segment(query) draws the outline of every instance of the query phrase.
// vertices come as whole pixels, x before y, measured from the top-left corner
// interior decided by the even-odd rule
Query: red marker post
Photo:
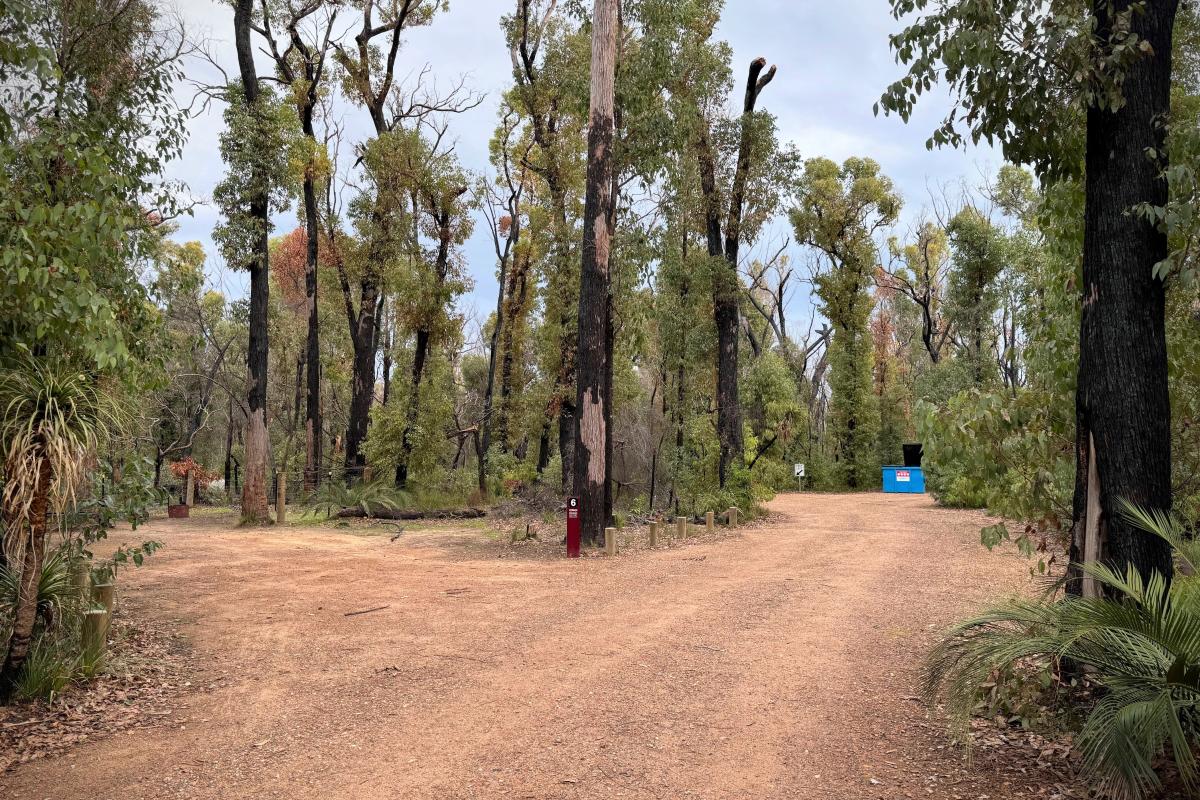
[[[567,557],[572,558],[580,558],[581,532],[580,509],[580,500],[576,497],[570,497],[567,503]]]

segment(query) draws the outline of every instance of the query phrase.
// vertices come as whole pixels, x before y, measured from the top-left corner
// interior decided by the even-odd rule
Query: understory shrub
[[[1104,587],[1104,597],[1086,598],[1070,596],[1012,600],[956,625],[938,644],[928,657],[924,679],[926,697],[932,702],[943,699],[959,724],[966,720],[997,673],[1021,665],[1058,673],[1064,664],[1072,666],[1094,698],[1075,740],[1086,771],[1103,793],[1120,800],[1138,800],[1159,788],[1161,781],[1155,769],[1156,759],[1171,758],[1186,789],[1200,791],[1195,752],[1200,743],[1200,580],[1194,573],[1200,562],[1200,541],[1185,537],[1185,528],[1180,519],[1127,506],[1124,513],[1137,526],[1172,543],[1181,567],[1171,583],[1156,573],[1146,582],[1132,566],[1122,574],[1100,562],[1082,567]]]

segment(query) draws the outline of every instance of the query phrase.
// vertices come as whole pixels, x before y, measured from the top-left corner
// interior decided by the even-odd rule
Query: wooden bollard
[[[195,488],[195,480],[193,471],[189,469],[187,473],[185,503],[189,507],[194,506]]]
[[[87,663],[93,668],[102,663],[105,650],[110,616],[104,609],[94,608],[84,612],[81,634],[83,655]]]
[[[727,520],[730,528],[738,528],[738,523],[739,509],[736,507],[729,507],[727,514]]]
[[[705,516],[706,532],[710,534],[714,533],[715,527],[715,514],[711,511],[707,511]]]
[[[106,613],[111,614],[113,610],[115,597],[114,588],[114,584],[110,582],[93,584],[92,591],[93,602],[104,607]]]
[[[604,539],[606,554],[609,556],[616,556],[618,551],[616,529],[611,527],[606,527],[604,531]]]
[[[284,471],[279,471],[277,474],[276,520],[277,524],[283,524],[286,520],[286,479]]]
[[[71,569],[71,576],[72,584],[77,591],[80,598],[85,597],[89,590],[91,583],[91,576],[90,563],[84,558],[79,558],[73,562]]]
[[[685,517],[681,516],[676,516],[676,534],[678,538],[686,538],[687,534],[687,522]]]
[[[652,549],[657,546],[658,532],[658,522],[649,522],[649,545]]]

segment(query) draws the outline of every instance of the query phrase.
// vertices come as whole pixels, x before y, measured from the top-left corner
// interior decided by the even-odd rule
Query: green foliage
[[[263,87],[252,108],[247,102],[240,83],[232,82],[226,89],[227,106],[224,114],[225,128],[220,135],[220,152],[228,168],[224,179],[214,188],[213,198],[222,215],[222,221],[213,230],[213,238],[227,263],[239,268],[246,268],[260,258],[258,242],[271,231],[262,229],[260,221],[251,212],[252,203],[263,202],[272,213],[287,210],[296,187],[294,164],[306,161],[297,151],[307,146],[295,125],[294,112],[268,87]]]
[[[385,481],[358,482],[348,487],[341,482],[332,480],[324,482],[310,500],[310,504],[315,510],[324,512],[327,518],[331,518],[339,511],[345,508],[360,508],[366,516],[372,515],[374,509],[381,508],[393,511],[406,505],[409,498],[407,494],[396,489]]]
[[[1200,579],[1195,578],[1195,565],[1200,563],[1200,544],[1188,537],[1180,520],[1127,506],[1124,513],[1139,527],[1170,542],[1186,567],[1170,585],[1157,572],[1146,583],[1132,566],[1123,575],[1101,563],[1082,567],[1109,593],[1101,598],[1066,597],[1035,600],[1016,599],[956,625],[929,655],[925,676],[926,695],[932,700],[943,696],[961,721],[974,709],[981,690],[997,671],[1028,663],[1042,670],[1057,668],[1060,661],[1088,666],[1087,680],[1101,689],[1078,736],[1077,743],[1086,767],[1101,791],[1120,798],[1143,798],[1161,784],[1153,766],[1162,755],[1171,754],[1187,788],[1198,788],[1194,749],[1200,742]]]
[[[71,647],[71,642],[44,631],[35,637],[19,678],[16,692],[17,696],[27,699],[40,699],[52,700],[65,689],[76,675],[81,662],[80,654]]]
[[[136,266],[154,247],[153,229],[176,210],[171,187],[159,181],[165,164],[182,150],[184,115],[173,105],[172,88],[179,75],[169,38],[157,35],[155,14],[149,5],[133,2],[124,14],[106,20],[104,7],[85,4],[34,4],[20,0],[0,8],[0,30],[4,30],[0,62],[0,240],[0,352],[46,352],[105,371],[125,368],[132,357],[142,354],[155,320]],[[59,48],[69,29],[72,47]]]
[[[44,560],[39,576],[37,592],[37,609],[40,617],[51,622],[63,619],[70,610],[77,606],[80,598],[77,587],[73,584],[71,574],[71,562],[65,549],[57,549]],[[0,565],[0,631],[7,637],[16,610],[20,573]]]
[[[956,394],[942,407],[923,401],[917,407],[918,438],[924,443],[927,486],[940,500],[951,505],[988,508],[997,515],[1016,520],[1041,520],[1044,527],[1067,527],[1070,521],[1074,474],[1073,464],[1074,442],[1070,432],[1057,423],[1036,392],[1021,392],[1015,397],[972,389]]]
[[[850,158],[840,167],[826,158],[807,161],[797,204],[790,215],[798,240],[816,249],[829,266],[813,280],[821,311],[834,329],[829,351],[831,397],[829,435],[832,440],[837,483],[850,489],[876,485],[880,479],[878,439],[880,420],[879,400],[873,391],[874,351],[868,324],[875,302],[871,290],[874,284],[876,264],[875,233],[895,220],[901,204],[890,180],[880,173],[879,165],[870,159]]]

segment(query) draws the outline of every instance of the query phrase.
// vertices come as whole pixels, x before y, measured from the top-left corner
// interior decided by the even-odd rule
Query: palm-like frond
[[[1065,659],[1088,666],[1089,678],[1103,689],[1078,736],[1078,747],[1086,767],[1101,790],[1115,798],[1141,798],[1160,784],[1153,766],[1157,757],[1170,752],[1186,786],[1195,790],[1198,778],[1194,749],[1200,742],[1200,579],[1183,574],[1170,584],[1158,573],[1145,580],[1132,566],[1122,574],[1104,564],[1089,564],[1083,569],[1108,590],[1104,598],[1014,599],[954,626],[929,654],[924,675],[924,690],[930,702],[943,697],[957,721],[965,721],[979,695],[979,687],[998,669],[1029,660],[1046,664]],[[1200,547],[1184,537],[1182,525],[1169,515],[1127,507],[1126,513],[1132,523],[1176,546],[1180,560],[1189,565],[1200,562]]]
[[[98,391],[93,379],[60,363],[27,360],[0,370],[0,440],[4,470],[3,506],[6,523],[5,547],[12,563],[19,563],[26,538],[23,533],[34,498],[40,489],[48,489],[51,501],[59,511],[71,500],[85,476],[86,465],[104,431],[116,425],[117,409],[104,393]],[[49,460],[51,486],[41,488],[43,460]]]
[[[324,511],[327,517],[331,517],[343,508],[361,508],[364,514],[370,516],[376,508],[394,510],[408,503],[410,499],[407,494],[381,481],[369,483],[357,483],[350,487],[331,481],[322,485],[313,497],[312,504],[317,511]]]
[[[37,591],[37,607],[48,619],[61,620],[68,608],[79,605],[80,591],[71,579],[70,560],[65,548],[59,548],[49,555],[42,564]],[[14,616],[19,590],[19,575],[13,571],[0,566],[0,620],[11,620]]]

